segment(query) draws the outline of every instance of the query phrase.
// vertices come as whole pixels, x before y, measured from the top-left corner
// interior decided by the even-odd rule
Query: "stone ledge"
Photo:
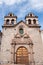
[[[26,65],[24,64],[0,64],[1,65]]]

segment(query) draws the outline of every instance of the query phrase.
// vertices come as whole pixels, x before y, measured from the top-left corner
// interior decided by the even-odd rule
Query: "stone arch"
[[[36,19],[33,19],[33,23],[36,24]]]
[[[9,19],[7,19],[6,22],[7,25],[9,25]]]
[[[19,46],[16,51],[16,53],[18,49],[23,47],[28,50],[27,51],[29,50],[24,46]]]
[[[16,54],[16,60],[17,64],[28,64],[29,63],[28,52],[27,48],[23,46],[21,46],[17,49]]]
[[[28,24],[31,24],[31,19],[28,19]]]
[[[12,19],[11,22],[11,24],[15,25],[14,24],[14,19]]]

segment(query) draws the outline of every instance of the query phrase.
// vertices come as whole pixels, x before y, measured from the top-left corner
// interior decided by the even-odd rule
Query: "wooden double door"
[[[16,60],[17,64],[29,64],[29,62],[28,51],[25,47],[22,46],[18,48],[17,51],[16,56]]]

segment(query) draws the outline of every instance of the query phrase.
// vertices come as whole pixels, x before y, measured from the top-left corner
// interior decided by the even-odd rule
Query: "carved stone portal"
[[[26,34],[24,37],[20,37],[20,34],[19,37],[17,36],[12,40],[12,44],[13,52],[13,60],[15,64],[25,64],[30,65],[31,64],[32,65],[34,61],[33,52],[33,44],[30,38],[31,37],[26,37]],[[18,47],[17,48],[16,52],[15,53],[16,46],[19,46],[17,45],[22,45]],[[25,46],[26,44],[28,47],[27,49]],[[30,51],[27,50],[30,49]],[[24,45],[24,46],[23,47],[23,45]]]

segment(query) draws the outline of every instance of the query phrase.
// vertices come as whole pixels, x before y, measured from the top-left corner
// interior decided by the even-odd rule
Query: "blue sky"
[[[24,20],[26,15],[30,12],[32,12],[36,15],[38,16],[39,23],[42,27],[40,28],[43,29],[43,0],[0,0],[0,30],[2,30],[2,26],[4,22],[4,17],[6,14],[7,16],[9,12],[11,12],[15,14],[15,16],[16,14],[18,18],[17,21]]]

